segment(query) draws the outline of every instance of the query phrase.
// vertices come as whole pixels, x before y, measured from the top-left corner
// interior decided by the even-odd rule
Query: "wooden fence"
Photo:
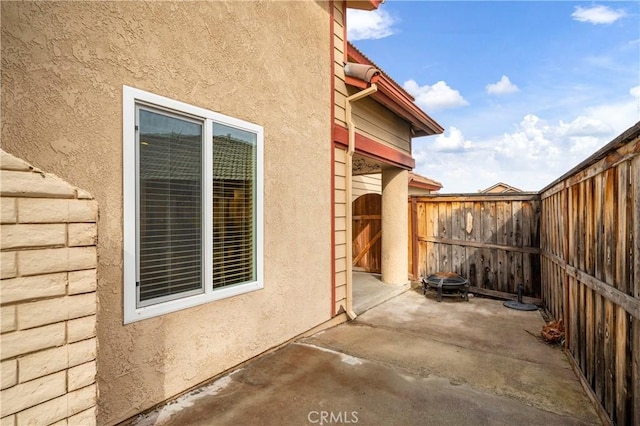
[[[539,233],[540,197],[537,193],[470,194],[409,197],[409,270],[414,279],[437,272],[455,272],[469,279],[474,292],[498,295],[515,294],[518,283],[524,284],[524,295],[537,298],[541,297]]]
[[[604,421],[621,425],[640,425],[640,122],[570,172],[543,190],[541,196],[541,260],[542,290],[545,307],[555,318],[564,320],[566,331],[566,346],[568,356],[599,409]]]

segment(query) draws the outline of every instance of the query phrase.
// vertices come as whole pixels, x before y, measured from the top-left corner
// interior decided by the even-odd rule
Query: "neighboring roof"
[[[372,95],[373,99],[380,103],[399,116],[411,123],[414,136],[425,136],[443,133],[444,129],[433,119],[418,107],[414,102],[414,98],[396,82],[390,77],[372,61],[348,41],[347,54],[355,63],[373,66],[381,73],[373,77],[370,82],[377,84],[379,90]],[[350,85],[362,88],[366,88],[370,84],[365,81],[352,77],[346,76],[346,83]]]
[[[144,180],[201,180],[201,140],[199,136],[194,136],[181,137],[177,135],[143,135],[140,148],[144,159],[140,165],[140,178]],[[253,179],[253,174],[255,147],[245,141],[228,136],[215,136],[213,146],[213,180],[224,180],[245,181]]]
[[[432,191],[436,191],[441,190],[443,186],[441,183],[431,179],[424,176],[419,175],[413,172],[409,172],[409,180],[408,185],[412,187],[427,189]]]
[[[481,193],[500,192],[504,193],[507,192],[524,192],[524,191],[520,189],[507,184],[505,183],[499,182],[483,190],[482,190],[477,191]],[[498,190],[500,191],[496,191],[496,189]]]

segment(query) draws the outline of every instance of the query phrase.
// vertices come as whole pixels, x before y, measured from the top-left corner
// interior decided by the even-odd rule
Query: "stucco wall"
[[[98,338],[98,424],[114,424],[207,379],[329,318],[331,311],[331,190],[330,99],[329,2],[229,2],[72,2],[38,3],[2,2],[2,141],[4,149],[91,192],[102,209],[98,223],[99,245],[97,334]],[[122,191],[122,85],[127,85],[259,124],[265,127],[265,289],[123,326]]]
[[[1,318],[0,355],[1,360],[0,423],[6,425],[64,424],[90,426],[96,423],[96,331],[96,235],[97,205],[90,195],[49,174],[37,170],[0,149],[1,182],[1,269],[0,304]]]

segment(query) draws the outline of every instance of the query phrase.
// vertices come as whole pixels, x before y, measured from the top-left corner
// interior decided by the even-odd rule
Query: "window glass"
[[[256,228],[255,220],[256,198],[256,167],[257,145],[256,134],[213,122],[213,287],[218,288],[256,280],[255,246]]]
[[[130,323],[258,290],[264,288],[263,242],[263,159],[264,129],[259,125],[131,87],[123,86],[123,214],[124,324]]]
[[[139,235],[138,306],[183,296],[187,293],[202,292],[201,235],[202,190],[201,185],[203,124],[163,112],[138,107],[138,190],[139,198],[137,231]]]

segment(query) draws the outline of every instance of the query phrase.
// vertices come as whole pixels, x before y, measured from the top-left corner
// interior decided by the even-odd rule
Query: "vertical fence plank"
[[[622,425],[627,424],[627,399],[628,395],[627,380],[627,345],[631,342],[627,340],[628,334],[628,324],[626,311],[621,307],[617,307],[616,313],[615,334],[615,346],[614,350],[615,360],[615,418],[613,419],[617,424]]]
[[[633,206],[631,223],[633,224],[633,243],[632,258],[630,262],[632,270],[631,275],[633,278],[633,287],[631,291],[633,297],[640,300],[640,156],[636,156],[631,162],[630,166],[630,170],[633,198],[632,202]],[[632,361],[631,370],[632,396],[630,404],[631,406],[630,410],[634,415],[629,424],[640,424],[640,318],[634,318],[631,336],[631,353]]]
[[[615,356],[614,352],[615,348],[614,311],[613,303],[606,299],[604,303],[605,308],[604,331],[604,406],[606,410],[610,415],[614,412],[615,390]]]
[[[594,320],[594,293],[590,288],[586,288],[585,297],[585,316],[586,322],[585,329],[586,337],[585,335],[586,351],[586,368],[583,370],[586,378],[592,388],[594,384],[595,368],[595,358],[594,337],[595,333]]]
[[[603,321],[604,313],[602,296],[596,294],[595,299],[595,357],[596,361],[595,374],[595,383],[594,390],[599,400],[602,402],[604,401],[604,387],[605,375],[604,371],[605,366],[604,355],[604,328]]]

